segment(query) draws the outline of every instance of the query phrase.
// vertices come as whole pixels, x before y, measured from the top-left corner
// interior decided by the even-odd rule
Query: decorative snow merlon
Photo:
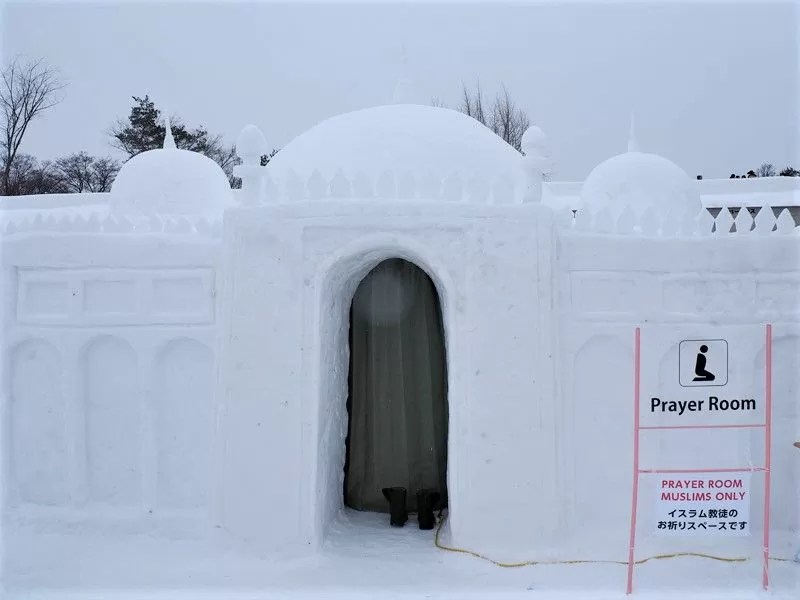
[[[723,207],[715,217],[707,210],[703,209],[699,213],[670,210],[658,212],[651,206],[639,214],[630,206],[626,206],[620,213],[614,214],[606,207],[595,210],[584,208],[574,211],[565,208],[557,217],[556,221],[561,229],[579,233],[664,238],[749,236],[756,235],[782,235],[795,234],[800,231],[800,227],[796,227],[788,208],[783,208],[776,218],[774,210],[768,206],[761,208],[755,218],[746,207],[738,210],[735,219],[729,209]]]
[[[350,175],[339,169],[328,179],[318,170],[314,170],[309,176],[303,177],[290,170],[276,179],[271,176],[269,168],[257,168],[264,181],[256,180],[251,184],[259,187],[258,204],[352,199],[440,201],[454,203],[493,204],[519,204],[526,201],[519,179],[511,176],[489,180],[476,175],[455,172],[437,176],[434,172],[416,173],[408,171],[396,172],[387,169],[375,174],[360,172]],[[247,194],[247,183],[243,181],[243,193]],[[256,196],[247,195],[248,203]]]
[[[73,234],[90,233],[124,235],[162,233],[180,235],[196,235],[215,238],[222,237],[222,219],[211,220],[201,217],[197,219],[179,216],[174,217],[160,216],[132,219],[125,216],[110,215],[101,217],[97,215],[85,216],[43,216],[39,214],[32,218],[16,219],[10,218],[0,223],[0,230],[5,236],[27,233],[69,233]]]

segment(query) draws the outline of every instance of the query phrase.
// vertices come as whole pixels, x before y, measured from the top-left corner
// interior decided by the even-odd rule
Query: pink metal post
[[[631,595],[633,587],[633,576],[635,549],[635,541],[637,518],[639,478],[640,473],[639,466],[639,438],[640,416],[640,327],[635,329],[634,364],[634,433],[633,486],[629,548],[627,576],[627,587],[626,594]]]
[[[766,358],[765,377],[766,413],[765,436],[765,484],[763,538],[763,588],[767,591],[769,584],[770,524],[771,484],[771,442],[772,412],[772,325],[767,323],[766,330],[765,353]]]
[[[764,424],[728,424],[726,425],[680,425],[658,426],[641,426],[639,430],[670,430],[693,429],[727,429],[756,428],[764,427]]]
[[[739,468],[722,468],[700,469],[646,469],[640,470],[640,473],[653,474],[669,474],[692,473],[698,474],[707,473],[731,473],[754,472],[767,471],[767,468],[757,467],[743,467]]]

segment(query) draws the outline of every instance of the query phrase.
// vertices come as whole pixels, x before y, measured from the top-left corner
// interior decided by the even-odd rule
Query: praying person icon
[[[707,361],[706,353],[708,352],[708,345],[702,344],[696,357],[695,376],[692,380],[696,382],[707,381],[715,381],[715,375],[706,369]]]

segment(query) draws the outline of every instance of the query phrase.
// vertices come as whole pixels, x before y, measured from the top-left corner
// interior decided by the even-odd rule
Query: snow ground
[[[113,600],[117,599],[168,600],[231,600],[379,599],[473,600],[543,600],[624,599],[626,568],[621,565],[573,565],[502,568],[467,555],[436,549],[432,531],[418,531],[413,515],[404,529],[388,528],[385,515],[349,512],[334,526],[325,548],[317,556],[276,562],[261,559],[234,549],[195,540],[162,539],[144,535],[120,537],[38,533],[22,528],[7,532],[5,598],[33,600]],[[651,599],[743,600],[761,597],[779,600],[797,600],[800,588],[800,565],[788,562],[771,563],[772,589],[767,595],[760,590],[760,564],[756,561],[736,565],[692,557],[652,561],[638,567],[635,574],[636,596]]]

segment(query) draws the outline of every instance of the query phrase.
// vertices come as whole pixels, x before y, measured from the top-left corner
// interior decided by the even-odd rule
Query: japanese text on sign
[[[750,472],[733,476],[684,474],[661,476],[657,488],[658,494],[654,528],[659,535],[714,535],[745,536],[750,534],[749,510],[750,506]]]

